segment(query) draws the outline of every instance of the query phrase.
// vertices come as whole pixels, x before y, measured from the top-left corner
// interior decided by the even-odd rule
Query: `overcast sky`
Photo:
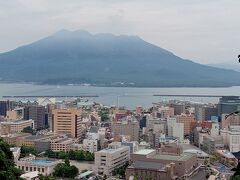
[[[51,34],[59,30],[64,29],[74,30],[81,29],[94,33],[101,32],[119,34],[136,35],[149,42],[171,51],[177,55],[187,59],[191,59],[197,62],[206,64],[209,63],[228,62],[233,63],[237,62],[237,56],[240,52],[240,0],[0,0],[0,52],[4,52],[34,41]]]

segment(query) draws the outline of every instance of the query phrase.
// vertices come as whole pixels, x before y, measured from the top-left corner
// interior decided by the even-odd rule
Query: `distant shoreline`
[[[96,84],[82,83],[78,84],[70,83],[47,83],[37,82],[19,81],[8,81],[0,80],[0,84],[5,84],[3,83],[10,84],[24,84],[37,85],[60,86],[73,86],[90,87],[113,87],[118,88],[116,87],[125,88],[225,88],[236,87],[234,86],[220,85],[206,86],[188,86],[184,85],[180,86],[142,86],[126,85],[128,84],[122,85],[113,85],[105,84],[107,85],[101,84]]]

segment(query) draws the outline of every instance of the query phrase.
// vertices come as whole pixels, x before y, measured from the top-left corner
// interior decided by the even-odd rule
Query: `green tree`
[[[22,173],[23,172],[19,169],[15,167],[15,164],[13,158],[12,152],[10,151],[10,147],[1,137],[0,139],[0,179],[3,180],[12,180],[16,179],[16,180],[20,179],[20,176]]]
[[[55,152],[49,149],[50,150],[46,150],[45,152],[45,156],[49,157],[50,158],[58,158],[58,154],[60,153],[56,152]]]
[[[58,154],[58,158],[61,159],[63,159],[67,158],[67,153],[63,151],[60,151]]]
[[[56,179],[52,176],[45,176],[41,174],[39,174],[39,180],[54,180]]]
[[[77,167],[73,165],[70,165],[70,162],[68,158],[66,158],[64,163],[61,163],[57,165],[54,169],[54,171],[53,175],[56,177],[69,178],[75,178],[79,173],[79,171]]]
[[[28,126],[24,128],[23,128],[22,132],[27,133],[33,133],[33,131],[32,127]]]
[[[232,171],[234,171],[235,172],[232,177],[232,178],[236,178],[235,179],[240,177],[240,163],[238,163],[237,167],[232,169]]]
[[[240,175],[235,175],[237,176],[233,176],[229,179],[234,180],[240,180]]]
[[[21,149],[21,157],[24,157],[29,155],[30,154],[37,155],[37,152],[35,148],[34,147],[22,146]]]
[[[70,150],[68,153],[68,155],[69,159],[74,160],[76,159],[76,151]]]
[[[105,110],[101,110],[99,113],[100,118],[101,116],[101,121],[108,121],[109,119],[109,113]]]

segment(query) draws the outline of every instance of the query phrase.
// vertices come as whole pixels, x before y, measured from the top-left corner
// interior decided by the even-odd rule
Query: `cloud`
[[[73,30],[80,29],[84,29],[94,33],[102,32],[118,34],[128,34],[137,35],[148,41],[167,49],[184,58],[189,58],[201,63],[212,63],[224,61],[234,61],[239,50],[240,44],[240,24],[238,23],[240,16],[239,8],[240,2],[235,0],[195,0],[193,1],[185,0],[92,0],[10,0],[6,1],[0,1],[0,26],[1,24],[0,35],[1,40],[0,47],[0,53],[31,42],[55,32],[63,28]]]

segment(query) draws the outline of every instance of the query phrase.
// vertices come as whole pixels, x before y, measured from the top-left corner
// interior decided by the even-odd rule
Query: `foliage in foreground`
[[[0,179],[3,180],[9,180],[20,179],[20,175],[22,174],[22,171],[15,167],[15,164],[13,158],[12,152],[10,150],[10,146],[4,140],[0,138]]]
[[[54,169],[54,173],[52,174],[56,177],[69,178],[75,178],[79,173],[79,171],[77,167],[73,165],[70,165],[69,159],[66,158],[64,163],[61,163],[57,165]]]
[[[129,166],[129,162],[127,162],[122,166],[113,170],[112,175],[115,176],[119,175],[120,176],[124,178],[125,177],[125,173],[128,166]]]

